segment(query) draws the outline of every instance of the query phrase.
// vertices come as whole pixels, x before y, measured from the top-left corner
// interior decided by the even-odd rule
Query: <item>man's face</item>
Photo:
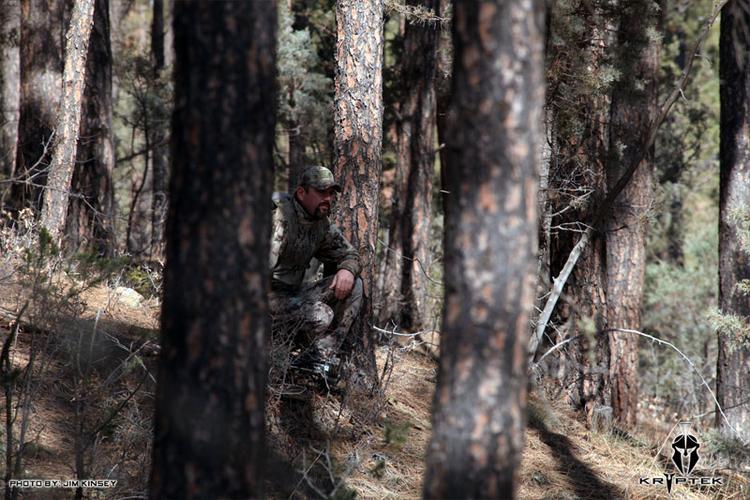
[[[310,215],[317,218],[321,218],[329,215],[335,197],[336,191],[334,187],[330,187],[324,190],[320,190],[310,186],[306,188],[298,187],[296,191],[297,198],[299,202]]]

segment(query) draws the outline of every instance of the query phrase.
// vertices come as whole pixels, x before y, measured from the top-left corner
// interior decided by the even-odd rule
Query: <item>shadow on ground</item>
[[[551,431],[540,420],[532,419],[529,423],[529,427],[537,431],[541,441],[551,449],[553,455],[557,461],[557,467],[560,472],[569,478],[572,487],[578,497],[589,499],[604,499],[608,500],[624,497],[624,491],[612,484],[602,480],[594,470],[576,456],[577,448],[568,437]]]

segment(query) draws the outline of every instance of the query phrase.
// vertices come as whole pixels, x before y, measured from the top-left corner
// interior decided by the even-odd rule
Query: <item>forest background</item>
[[[563,399],[585,424],[636,434],[644,421],[659,421],[669,428],[681,420],[691,420],[717,467],[748,472],[747,378],[723,391],[717,377],[721,337],[733,352],[747,353],[745,315],[719,305],[720,87],[720,21],[705,32],[722,1],[629,2],[559,0],[548,4],[543,36],[546,90],[539,162],[537,301],[526,336],[538,338],[529,360],[536,393],[551,400]],[[127,288],[158,304],[162,291],[172,132],[175,88],[182,74],[175,71],[174,1],[95,0],[84,90],[78,97],[81,117],[64,226],[48,240],[43,230],[43,192],[52,173],[60,129],[65,40],[75,2],[5,0],[0,15],[2,66],[0,200],[3,216],[1,281],[7,350],[22,332],[71,333],[66,349],[31,343],[27,359],[5,362],[6,407],[17,408],[6,434],[6,479],[17,476],[30,449],[25,432],[46,368],[32,353],[59,350],[80,366],[63,392],[69,397],[93,390],[98,396],[77,404],[76,475],[83,478],[97,467],[93,449],[116,433],[123,449],[150,445],[155,371],[146,359],[158,338],[140,331],[115,376],[99,374],[90,355],[80,370],[82,335],[68,319],[85,316],[85,292],[104,285],[121,296]],[[375,245],[359,242],[373,271],[365,334],[375,345],[390,344],[400,334],[434,357],[444,307],[444,215],[457,179],[446,179],[448,117],[453,77],[452,8],[449,1],[384,1],[382,29],[368,29],[365,36],[382,55],[382,100],[370,110],[374,135],[382,135],[382,149],[364,160],[377,166],[355,184],[376,184],[375,225],[368,228]],[[276,20],[276,123],[273,144],[274,190],[289,190],[304,165],[325,164],[342,176],[337,147],[337,7],[335,1],[280,0]],[[549,317],[542,313],[564,263],[596,216],[595,211],[623,167],[641,152],[645,160],[602,230],[595,231]],[[731,214],[740,256],[748,251],[746,208]],[[645,141],[661,104],[678,88],[678,95],[650,147]],[[620,259],[635,267],[621,271],[636,285],[617,290],[608,264]],[[739,434],[728,431],[707,388],[717,393]],[[620,343],[611,328],[635,329],[673,346],[630,335]],[[274,350],[268,360],[272,370],[288,361],[287,352]],[[731,372],[740,374],[750,358],[743,354]],[[148,464],[132,474],[145,484]]]

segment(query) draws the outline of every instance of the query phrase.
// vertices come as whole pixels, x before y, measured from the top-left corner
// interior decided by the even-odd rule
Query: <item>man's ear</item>
[[[295,191],[295,195],[299,198],[305,193],[306,193],[306,189],[301,186],[298,186]]]

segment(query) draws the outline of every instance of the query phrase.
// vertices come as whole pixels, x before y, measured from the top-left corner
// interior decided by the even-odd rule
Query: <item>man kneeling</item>
[[[363,288],[361,279],[357,276],[360,270],[359,256],[335,224],[331,223],[328,219],[336,193],[341,191],[330,170],[321,166],[306,167],[300,178],[299,184],[293,193],[274,193],[273,234],[271,244],[271,281],[270,306],[274,321],[274,331],[282,330],[294,332],[296,344],[303,347],[303,352],[296,364],[308,365],[325,378],[329,377],[338,364],[339,351],[361,307]],[[328,268],[335,268],[335,274],[311,283],[302,283],[313,256]]]

